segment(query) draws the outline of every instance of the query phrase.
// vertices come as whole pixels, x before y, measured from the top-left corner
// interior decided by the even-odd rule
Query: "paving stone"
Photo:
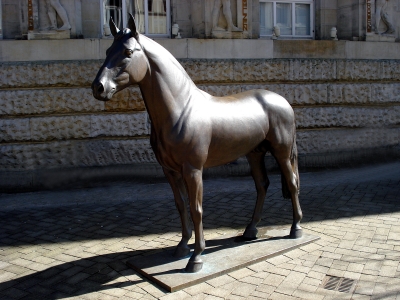
[[[317,287],[318,285],[319,287],[322,282],[322,279],[318,279],[312,278],[308,276],[304,278],[303,283],[304,284]]]
[[[210,287],[205,293],[208,295],[210,295],[224,299],[225,298],[230,294],[231,294],[231,290],[222,288],[216,288]]]
[[[268,271],[271,273],[282,276],[287,276],[290,272],[290,270],[280,268],[279,266],[273,266],[275,267],[271,267]]]
[[[243,300],[247,298],[237,295],[233,294],[226,296],[226,300]],[[223,299],[218,297],[208,295],[205,299],[204,297],[205,300],[209,297],[214,297],[209,299],[213,299],[217,298],[219,300]]]
[[[347,270],[347,271],[354,272],[359,273],[357,272],[361,273],[361,272],[364,268],[364,264],[356,263],[349,263]]]
[[[189,294],[183,291],[178,291],[161,297],[158,299],[163,300],[174,300],[187,299],[191,296]]]
[[[315,292],[318,288],[320,284],[316,285],[318,286],[312,285],[310,285],[306,283],[305,284],[304,280],[298,288],[298,290],[307,291],[305,292],[315,293]]]
[[[218,277],[217,277],[213,279],[207,281],[208,284],[214,287],[218,287],[222,285],[228,284],[236,280],[231,276],[227,275],[223,275]]]
[[[322,280],[325,276],[325,274],[328,272],[321,272],[311,271],[308,273],[308,277],[310,277],[318,280]]]
[[[354,280],[358,280],[360,278],[361,274],[359,273],[352,272],[348,271],[345,271],[344,276],[346,278],[352,279]]]
[[[325,296],[323,295],[319,295],[314,292],[310,292],[304,291],[300,289],[297,289],[293,294],[294,297],[297,297],[303,299],[321,300],[324,299]]]
[[[1,295],[5,295],[3,296],[8,297],[11,299],[19,299],[29,294],[29,293],[20,289],[12,287],[12,288],[7,289],[1,292]]]
[[[254,276],[248,276],[240,279],[240,282],[248,283],[254,285],[258,285],[263,282],[263,281],[265,278],[266,277],[262,278],[255,276],[253,275],[258,275],[256,274],[252,275]]]
[[[266,271],[270,265],[270,263],[265,261],[264,261],[262,262],[261,262],[251,265],[248,267],[247,268],[255,272],[259,272]]]
[[[354,293],[351,298],[351,299],[360,300],[370,300],[371,298],[370,296],[359,294]]]
[[[368,281],[364,281],[360,280],[361,281],[358,281],[355,291],[355,293],[365,295],[371,296],[373,293],[373,292],[375,285],[376,284]]]
[[[145,291],[153,296],[158,297],[160,297],[166,294],[166,292],[157,287],[156,287],[152,285],[147,285],[142,288],[145,290]]]
[[[381,276],[388,277],[394,277],[396,275],[397,269],[395,266],[382,266],[380,269],[379,275]]]
[[[197,294],[193,296],[189,296],[191,297],[186,299],[200,300],[203,300],[207,297],[209,296],[203,293],[199,293],[201,294]]]
[[[232,290],[232,294],[238,295],[243,297],[247,297],[253,292],[254,292],[257,287],[256,285],[240,282],[239,282],[235,285],[236,287]]]
[[[340,270],[332,268],[330,268],[327,273],[327,275],[338,277],[343,277],[345,273],[345,270]]]
[[[280,300],[284,299],[291,300],[297,300],[300,298],[295,297],[280,293],[275,293],[271,295],[270,294],[269,299],[274,300]]]
[[[208,283],[201,283],[184,289],[184,291],[192,296],[202,293],[206,293],[211,287]]]
[[[264,279],[263,283],[267,284],[271,286],[277,287],[282,283],[285,278],[285,277],[280,275],[274,274],[270,274],[269,276]]]

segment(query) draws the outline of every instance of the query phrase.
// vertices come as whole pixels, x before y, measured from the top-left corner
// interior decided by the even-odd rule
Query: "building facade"
[[[361,0],[328,1],[208,0],[19,0],[1,0],[0,80],[0,190],[62,186],[66,183],[107,176],[112,177],[149,174],[162,175],[149,144],[150,126],[139,88],[133,86],[116,95],[110,102],[99,102],[92,97],[90,85],[105,57],[105,52],[112,42],[107,20],[111,17],[119,27],[123,27],[130,13],[135,16],[138,30],[153,38],[173,54],[200,88],[216,96],[222,96],[256,88],[268,89],[284,96],[295,110],[297,127],[297,139],[300,167],[330,167],[381,160],[400,159],[400,45],[399,41],[400,11],[400,0],[379,1]],[[233,173],[248,169],[241,158],[238,163],[222,167],[220,172]]]
[[[128,14],[134,15],[140,32],[155,37],[171,37],[172,24],[179,24],[180,36],[186,38],[212,38],[213,27],[227,29],[231,23],[238,29],[232,34],[218,34],[219,38],[271,38],[274,26],[279,26],[282,39],[331,39],[331,29],[336,26],[338,38],[342,40],[365,40],[367,35],[378,30],[381,34],[391,28],[389,34],[399,39],[400,0],[284,0],[280,1],[264,0],[102,0],[0,0],[2,12],[0,25],[3,39],[28,39],[28,31],[43,32],[55,25],[62,26],[62,18],[56,7],[61,6],[65,11],[71,26],[70,31],[70,38],[105,38],[110,35],[108,21],[111,16],[119,27],[126,25]]]

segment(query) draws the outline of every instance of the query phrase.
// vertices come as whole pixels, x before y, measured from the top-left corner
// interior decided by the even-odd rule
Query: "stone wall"
[[[93,170],[90,168],[155,164],[155,158],[149,144],[149,123],[138,87],[134,86],[118,94],[109,102],[96,101],[91,94],[90,85],[103,60],[77,60],[79,61],[3,62],[0,69],[0,188],[42,186],[51,179],[52,170]],[[209,59],[188,58],[179,60],[190,76],[200,88],[214,95],[221,96],[256,88],[268,89],[284,96],[294,108],[297,121],[297,140],[301,167],[329,167],[355,162],[368,162],[374,158],[394,159],[400,157],[400,60],[304,58],[246,59]],[[77,178],[74,172],[72,177]]]

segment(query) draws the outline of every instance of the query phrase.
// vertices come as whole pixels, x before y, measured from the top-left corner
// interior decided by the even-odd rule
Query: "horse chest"
[[[160,165],[166,168],[174,170],[179,170],[182,163],[180,160],[180,156],[179,153],[180,151],[178,146],[172,143],[161,134],[157,134],[152,132],[151,136],[151,140],[150,140],[152,148],[158,161]]]

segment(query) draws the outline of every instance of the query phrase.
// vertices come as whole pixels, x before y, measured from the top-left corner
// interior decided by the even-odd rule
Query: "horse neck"
[[[149,63],[149,68],[147,74],[139,84],[146,107],[153,125],[159,128],[166,128],[173,125],[177,122],[190,98],[190,94],[195,85],[186,72],[176,59],[165,49],[157,43],[146,37],[141,35],[140,41]]]

